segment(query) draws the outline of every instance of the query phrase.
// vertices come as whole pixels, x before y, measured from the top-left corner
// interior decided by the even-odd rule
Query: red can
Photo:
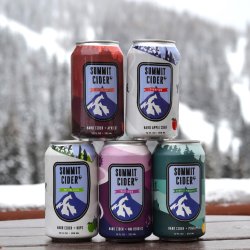
[[[76,43],[76,47],[71,56],[71,73],[72,117],[72,136],[79,138],[89,137],[96,138],[116,138],[122,136],[124,132],[124,112],[123,89],[123,55],[118,43],[114,41],[90,41],[84,42]]]

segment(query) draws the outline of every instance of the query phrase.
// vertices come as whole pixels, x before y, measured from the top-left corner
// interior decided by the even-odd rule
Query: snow
[[[222,120],[219,125],[218,130],[218,144],[220,151],[221,152],[226,153],[228,150],[232,140],[233,134],[231,129],[227,120]]]
[[[233,132],[228,121],[226,120],[221,120],[217,131],[218,139],[218,145],[220,152],[225,153],[229,152],[230,150],[230,146],[232,147],[231,150],[233,150],[229,153],[232,153],[233,160],[236,161],[238,160],[239,152],[239,148],[241,144],[241,140],[237,137],[234,137]]]
[[[86,29],[86,33],[85,36],[86,34],[86,39],[90,41],[93,40],[95,40],[96,35],[95,32],[94,28],[90,26],[89,25]]]
[[[211,123],[207,122],[202,111],[198,110],[194,110],[182,103],[180,103],[180,125],[181,129],[185,136],[191,139],[195,139],[201,141],[201,143],[205,143],[208,147],[211,147],[214,140],[215,130],[215,126]],[[241,144],[241,140],[237,137],[235,137],[232,128],[227,120],[220,120],[217,131],[218,139],[218,146],[221,153],[226,153],[231,149],[232,156],[234,161],[237,161],[239,154],[239,148]]]
[[[28,209],[45,209],[45,187],[44,182],[40,184],[26,185],[1,185],[0,188],[1,197],[0,206],[0,211],[13,211],[17,209],[21,210]],[[211,203],[250,203],[250,179],[206,179],[206,202]]]
[[[206,202],[213,203],[250,203],[250,179],[207,179],[206,182]]]
[[[234,162],[237,162],[239,159],[239,152],[241,144],[241,140],[238,138],[233,138],[232,141],[232,158]]]
[[[250,114],[249,110],[250,104],[250,86],[249,79],[246,77],[245,76],[242,80],[242,82],[235,82],[233,86],[233,90],[237,95],[239,99],[240,103],[241,109],[242,114],[245,121],[245,122],[250,123]]]
[[[0,211],[9,211],[18,209],[22,210],[27,209],[44,209],[45,205],[45,186],[43,182],[42,184],[26,185],[0,185],[0,192],[1,196],[0,205]]]
[[[249,0],[219,0],[221,1],[213,0],[208,1],[190,0],[189,1],[183,0],[169,0],[165,1],[161,0],[127,0],[130,1],[143,2],[147,2],[161,6],[175,11],[181,13],[187,12],[191,14],[207,20],[213,22],[222,26],[233,27],[240,30],[240,31],[244,31],[246,27],[246,24],[250,22],[249,10],[250,4]]]
[[[231,72],[234,77],[240,77],[241,75],[245,60],[245,48],[247,44],[247,40],[246,37],[240,37],[238,40],[236,49],[234,52],[233,50],[228,48],[226,51],[227,60],[230,67]]]
[[[60,63],[68,62],[69,58],[70,58],[70,54],[65,51],[55,40],[56,35],[56,31],[51,28],[50,29],[46,28],[41,34],[35,32],[23,25],[0,14],[0,28],[6,28],[10,30],[12,32],[17,34],[22,35],[25,40],[27,45],[30,49],[37,50],[44,48],[49,58],[51,58],[55,55]]]
[[[182,131],[188,138],[200,140],[202,143],[206,143],[208,145],[212,145],[212,144],[214,137],[214,132],[215,130],[214,125],[206,121],[203,112],[198,110],[193,110],[186,105],[182,103],[181,102],[179,107],[180,111],[180,115],[179,116],[181,129]]]
[[[54,28],[50,27],[45,27],[42,29],[41,36],[43,36],[45,40],[52,40],[56,42],[57,41],[61,41],[67,38],[70,35],[65,31],[67,30],[55,30]]]
[[[227,59],[230,68],[231,74],[231,79],[233,83],[232,88],[235,93],[238,97],[240,102],[241,110],[245,122],[250,123],[250,114],[249,110],[250,102],[250,83],[248,77],[243,76],[243,69],[245,61],[245,49],[247,44],[247,40],[246,37],[240,37],[238,40],[236,50],[234,51],[228,48],[226,51]]]

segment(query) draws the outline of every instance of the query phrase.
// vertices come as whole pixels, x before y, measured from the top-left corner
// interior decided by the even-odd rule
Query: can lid
[[[175,144],[185,144],[196,143],[200,143],[200,141],[198,140],[189,140],[177,139],[173,140],[167,139],[163,139],[158,141],[160,142],[158,143],[164,144],[162,143]]]
[[[71,144],[69,145],[76,144],[82,144],[88,142],[93,142],[89,139],[87,139],[83,138],[85,139],[75,140],[54,140],[50,142],[50,144],[57,145],[62,145]]]
[[[134,42],[132,43],[142,43],[146,42],[161,43],[175,43],[175,41],[173,40],[156,39],[137,39],[132,41]]]
[[[96,44],[110,45],[112,44],[119,45],[119,42],[118,41],[108,40],[92,40],[88,41],[80,41],[76,42],[76,45],[81,45]]]
[[[107,140],[109,141],[105,141],[106,146],[107,145],[114,144],[146,144],[146,140]]]

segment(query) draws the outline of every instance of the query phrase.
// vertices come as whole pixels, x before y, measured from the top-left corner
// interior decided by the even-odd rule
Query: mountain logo
[[[87,211],[89,206],[90,179],[89,166],[86,162],[82,161],[76,162],[56,162],[53,167],[53,204],[55,212],[60,219],[67,222],[71,222],[76,221],[83,217]]]
[[[200,210],[200,204],[198,203],[193,199],[192,198],[188,192],[184,192],[184,193],[177,197],[175,201],[171,204],[169,204],[168,208],[170,213],[176,218],[179,220],[184,221],[189,221],[197,217]]]
[[[165,117],[165,116],[168,112],[170,109],[170,104],[164,100],[161,96],[159,92],[153,92],[153,93],[146,97],[140,104],[140,109],[143,114],[143,115],[152,120],[159,120]]]
[[[87,111],[92,118],[99,120],[108,120],[112,118],[115,114],[117,109],[117,104],[111,100],[108,96],[106,92],[99,92],[99,93],[95,95],[87,105],[86,104]]]
[[[111,206],[110,208],[112,213],[114,217],[121,221],[125,222],[129,222],[135,220],[141,213],[143,206],[137,202],[132,198],[131,194],[127,193],[124,193],[126,194],[120,196]]]
[[[166,118],[170,111],[172,106],[173,78],[173,68],[171,64],[167,63],[147,63],[143,62],[138,65],[137,72],[138,79],[137,80],[137,105],[138,109],[142,116],[148,120],[153,121],[160,121]]]
[[[61,198],[55,205],[55,209],[58,216],[62,219],[68,221],[74,221],[82,217],[87,208],[87,204],[82,201],[79,199],[77,197],[74,192],[69,192]]]

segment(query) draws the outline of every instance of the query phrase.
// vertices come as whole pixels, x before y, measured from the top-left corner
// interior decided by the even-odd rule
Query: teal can
[[[176,140],[172,141],[168,140],[162,140],[157,146],[153,155],[153,191],[154,195],[153,208],[153,233],[161,239],[164,240],[184,241],[195,240],[204,235],[206,229],[205,218],[205,153],[199,141],[183,140]]]

